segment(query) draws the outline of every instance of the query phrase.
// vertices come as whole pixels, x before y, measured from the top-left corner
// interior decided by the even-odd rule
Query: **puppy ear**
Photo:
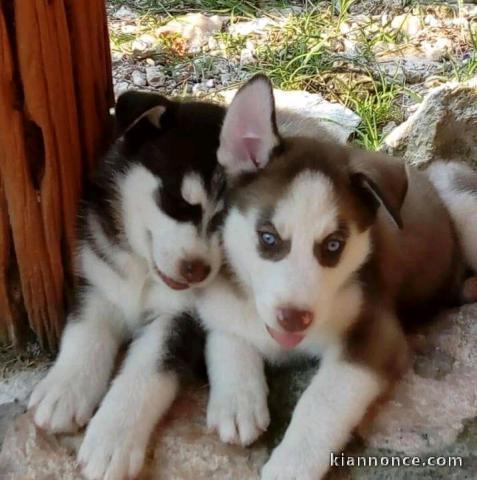
[[[403,224],[400,211],[406,195],[408,187],[408,176],[406,164],[402,161],[382,154],[362,151],[353,151],[351,159],[351,181],[361,194],[368,205],[376,211],[381,204],[384,207],[399,228],[403,229]]]
[[[271,156],[273,149],[281,143],[277,128],[275,113],[275,105],[272,86],[270,80],[265,75],[256,75],[243,86],[237,93],[227,111],[220,135],[220,143],[217,155],[218,160],[225,168],[228,174],[234,175],[247,172],[252,172],[265,167]]]
[[[170,101],[161,95],[145,92],[129,91],[119,96],[116,104],[115,111],[117,130],[119,135],[124,135],[144,119],[151,125],[157,128],[161,127],[161,117],[170,105]]]

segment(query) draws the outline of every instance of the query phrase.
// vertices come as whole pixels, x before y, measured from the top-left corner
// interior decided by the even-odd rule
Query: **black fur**
[[[160,361],[159,368],[163,371],[172,371],[179,375],[180,380],[184,382],[189,379],[199,377],[206,380],[206,371],[204,354],[205,342],[205,331],[201,326],[198,319],[189,314],[185,313],[173,320],[173,327],[166,342],[165,353]]]

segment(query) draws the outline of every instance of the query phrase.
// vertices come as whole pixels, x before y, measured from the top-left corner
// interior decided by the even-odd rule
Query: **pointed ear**
[[[382,154],[362,151],[353,151],[351,158],[351,182],[358,190],[366,202],[376,211],[381,204],[384,207],[399,228],[403,229],[403,224],[401,216],[401,208],[407,192],[408,186],[408,174],[406,164],[402,161]]]
[[[171,102],[161,95],[146,92],[128,91],[120,96],[117,101],[115,109],[115,113],[117,129],[119,135],[124,135],[141,121],[144,119],[151,125],[157,128],[161,127],[161,117],[164,113]]]
[[[225,117],[220,136],[220,143],[217,155],[219,163],[224,166],[228,174],[234,175],[246,172],[252,172],[265,167],[269,160],[274,148],[280,144],[280,138],[277,130],[273,89],[270,81],[265,75],[256,75],[238,91],[228,109]]]

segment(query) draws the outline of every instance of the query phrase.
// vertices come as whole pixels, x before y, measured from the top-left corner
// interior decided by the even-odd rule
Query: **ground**
[[[335,127],[337,138],[354,142],[368,149],[384,149],[401,156],[408,162],[419,164],[457,155],[459,159],[477,162],[477,5],[460,2],[421,2],[401,0],[268,1],[206,0],[112,0],[108,3],[115,95],[129,89],[149,89],[167,94],[230,99],[230,91],[255,72],[266,72],[278,89],[300,92],[279,94],[287,106]],[[461,456],[462,467],[370,468],[335,468],[330,479],[476,479],[477,471],[477,304],[446,313],[411,339],[416,348],[413,365],[371,423],[360,429],[346,451],[357,455],[396,456],[417,455],[424,460],[430,456]],[[286,370],[270,371],[272,424],[268,433],[250,449],[225,446],[205,431],[204,410],[208,389],[198,384],[185,391],[164,423],[159,425],[149,453],[148,465],[141,479],[258,479],[259,468],[284,431],[296,398],[318,365],[298,365]],[[31,388],[45,372],[51,360],[33,345],[20,358],[9,348],[0,349],[0,442],[5,438],[0,457],[0,478],[11,480],[81,480],[72,455],[82,436],[55,438],[35,429],[29,416],[22,415]]]
[[[169,94],[190,94],[208,97],[221,90],[235,86],[255,72],[266,72],[272,79],[276,88],[297,89],[322,93],[326,99],[343,104],[358,113],[363,120],[356,130],[354,139],[366,148],[377,149],[381,146],[384,135],[396,124],[400,123],[415,109],[428,90],[452,79],[465,80],[477,73],[477,38],[477,5],[448,2],[422,2],[399,0],[271,1],[201,0],[197,1],[175,0],[111,0],[109,7],[115,90],[117,94],[129,88],[149,88]],[[193,11],[195,16],[183,17]]]

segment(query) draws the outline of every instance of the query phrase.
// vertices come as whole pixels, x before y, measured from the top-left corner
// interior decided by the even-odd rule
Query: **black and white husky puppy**
[[[169,343],[180,335],[179,328],[185,322],[174,317],[191,309],[194,289],[205,285],[220,270],[221,256],[217,227],[222,206],[223,179],[217,167],[216,154],[224,108],[213,104],[170,101],[159,95],[135,92],[120,96],[116,109],[117,122],[123,133],[104,158],[88,190],[80,221],[77,254],[77,273],[78,293],[75,307],[68,319],[57,360],[47,375],[34,390],[29,406],[34,409],[35,424],[51,432],[69,432],[88,423],[103,396],[107,393],[88,427],[79,455],[87,479],[104,478],[114,480],[135,476],[142,467],[147,442],[157,420],[168,408],[175,396],[179,384],[174,362],[167,362]],[[129,338],[133,339],[121,370],[107,392],[119,346]],[[192,325],[184,335],[194,336],[195,330]]]
[[[319,480],[330,468],[330,454],[341,449],[370,406],[406,367],[407,345],[400,320],[409,313],[420,314],[458,297],[464,264],[450,215],[425,173],[406,168],[402,162],[380,154],[363,152],[317,138],[281,137],[276,124],[273,93],[268,79],[259,76],[253,79],[238,92],[227,112],[222,129],[218,157],[230,179],[227,212],[222,231],[226,269],[200,293],[197,308],[207,331],[206,356],[211,390],[207,415],[208,426],[217,431],[224,442],[250,444],[269,423],[264,361],[285,362],[297,355],[321,358],[320,368],[298,402],[284,437],[262,470],[261,480]]]

